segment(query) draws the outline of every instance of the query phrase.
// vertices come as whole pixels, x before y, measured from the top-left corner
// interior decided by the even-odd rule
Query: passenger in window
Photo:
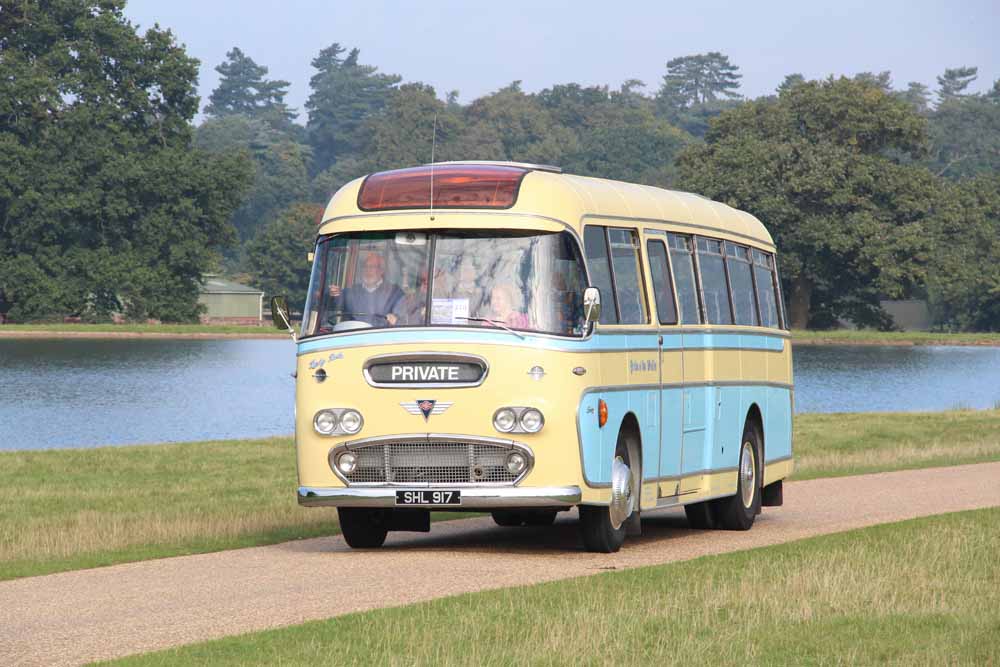
[[[490,307],[483,316],[489,319],[506,324],[509,328],[522,329],[529,328],[529,318],[525,313],[515,309],[514,294],[513,288],[507,284],[498,284],[491,289],[489,303]]]
[[[427,291],[428,275],[425,269],[420,274],[417,284],[412,291],[407,292],[400,305],[400,318],[398,323],[402,325],[421,325],[425,323],[425,315],[427,299]]]
[[[483,307],[483,291],[478,282],[478,274],[475,264],[469,259],[463,259],[450,287],[451,299],[468,299],[468,313],[477,312]]]
[[[333,312],[340,315],[340,321],[354,320],[366,322],[375,327],[393,326],[399,321],[404,293],[397,284],[385,282],[385,259],[375,252],[369,252],[363,260],[360,283],[343,289],[338,285],[330,285],[329,295],[334,298]]]

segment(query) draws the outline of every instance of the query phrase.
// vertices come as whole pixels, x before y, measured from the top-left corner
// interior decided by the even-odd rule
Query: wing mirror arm
[[[589,286],[584,290],[583,299],[585,319],[588,324],[591,328],[599,321],[601,312],[601,303],[600,292],[598,288],[593,286]]]
[[[283,296],[274,296],[271,300],[271,310],[273,323],[277,329],[287,331],[292,338],[293,342],[297,342],[295,331],[291,324],[290,318],[290,314],[287,302],[287,297]]]

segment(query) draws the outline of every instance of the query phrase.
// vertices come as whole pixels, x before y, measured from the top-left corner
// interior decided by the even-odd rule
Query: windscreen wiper
[[[467,321],[484,322],[491,324],[504,330],[522,339],[526,338],[525,336],[509,327],[505,323],[501,321],[483,317],[470,317],[456,316],[455,319],[462,319]]]

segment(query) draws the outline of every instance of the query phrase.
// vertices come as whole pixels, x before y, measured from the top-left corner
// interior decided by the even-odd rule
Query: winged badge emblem
[[[453,403],[426,399],[409,402],[401,402],[400,405],[409,413],[413,415],[422,415],[426,423],[431,415],[439,415],[446,411]]]

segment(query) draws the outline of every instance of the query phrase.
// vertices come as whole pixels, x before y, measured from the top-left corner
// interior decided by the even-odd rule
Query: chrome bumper
[[[578,486],[552,487],[469,487],[455,486],[462,493],[462,505],[447,508],[472,510],[506,508],[549,507],[567,507],[579,504],[582,492]],[[337,488],[313,487],[298,487],[298,503],[304,506],[383,507],[395,507],[396,490],[415,490],[421,487]]]

